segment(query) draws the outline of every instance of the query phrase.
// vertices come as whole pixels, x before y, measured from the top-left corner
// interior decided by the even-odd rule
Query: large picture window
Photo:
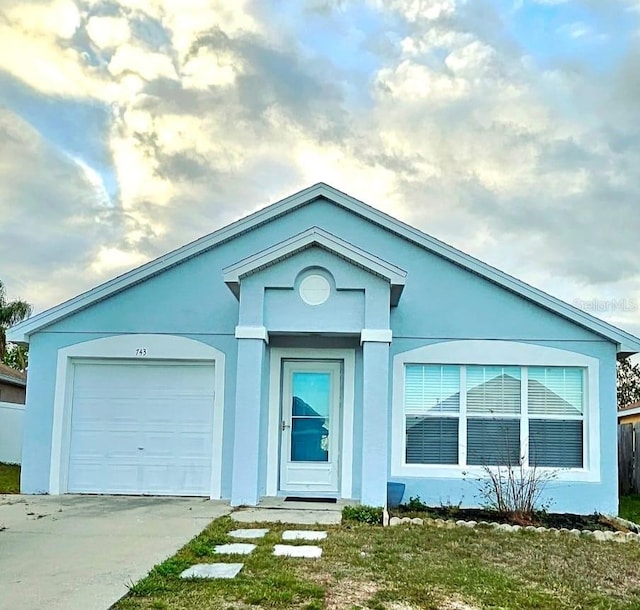
[[[578,367],[527,367],[405,363],[404,370],[405,464],[474,465],[518,465],[561,468],[582,468],[584,451],[585,369]]]

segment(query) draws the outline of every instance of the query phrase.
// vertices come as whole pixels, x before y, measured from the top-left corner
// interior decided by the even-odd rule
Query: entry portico
[[[239,322],[235,334],[238,344],[236,399],[236,424],[231,501],[233,505],[254,505],[264,495],[316,496],[352,498],[354,474],[361,483],[359,498],[364,504],[381,505],[386,501],[387,439],[386,426],[378,425],[388,419],[389,345],[391,341],[390,308],[398,304],[407,274],[404,270],[315,227],[223,270],[226,283],[239,300]],[[353,438],[356,351],[362,364],[362,405],[360,438]],[[277,347],[293,342],[298,348]],[[354,447],[361,453],[354,461]],[[353,473],[357,462],[360,472]]]

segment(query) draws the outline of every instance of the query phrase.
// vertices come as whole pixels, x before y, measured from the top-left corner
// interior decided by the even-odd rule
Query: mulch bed
[[[400,513],[406,516],[414,516],[471,521],[485,521],[520,525],[524,526],[529,525],[560,529],[561,528],[587,530],[619,531],[624,529],[612,522],[607,517],[598,514],[586,515],[581,515],[566,513],[557,513],[537,512],[532,515],[530,520],[516,517],[512,515],[485,509],[463,509],[455,507],[429,507],[424,511],[411,510],[404,505],[399,508]]]

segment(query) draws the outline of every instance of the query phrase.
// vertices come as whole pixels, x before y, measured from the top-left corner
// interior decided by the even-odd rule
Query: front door
[[[340,438],[339,429],[341,394],[341,363],[334,361],[283,361],[280,474],[280,487],[281,491],[337,494],[339,487],[339,458]]]

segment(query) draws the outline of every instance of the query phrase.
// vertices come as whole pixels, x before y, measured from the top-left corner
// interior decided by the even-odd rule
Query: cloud
[[[640,95],[638,38],[608,58],[613,68],[603,75],[586,52],[571,60],[541,61],[523,34],[510,31],[505,14],[491,4],[448,0],[369,0],[365,7],[344,0],[310,0],[295,10],[280,3],[228,2],[205,0],[81,0],[72,2],[4,3],[0,20],[0,72],[29,90],[29,107],[52,119],[38,121],[13,87],[3,97],[12,114],[1,124],[18,144],[2,157],[3,193],[26,202],[25,212],[11,210],[11,247],[15,249],[28,209],[32,212],[45,195],[56,203],[42,213],[41,241],[20,261],[11,261],[12,277],[43,305],[175,247],[312,182],[324,180],[522,278],[569,299],[581,294],[640,296],[640,279],[632,245],[640,229],[639,198],[640,129],[637,125]],[[562,33],[573,40],[592,41],[598,37],[597,19],[578,20],[568,7]],[[624,4],[595,8],[586,0],[579,6],[608,22],[639,19]],[[64,138],[63,130],[102,138],[100,145]],[[51,129],[56,113],[64,125],[77,121],[75,128]],[[631,325],[633,312],[607,312]],[[34,178],[28,167],[52,168]]]
[[[0,211],[0,258],[3,262],[3,277],[12,292],[17,292],[39,308],[51,304],[71,291],[89,287],[96,279],[84,276],[84,270],[91,260],[97,244],[114,236],[119,228],[108,220],[108,211],[104,209],[104,194],[84,167],[43,140],[37,131],[13,113],[0,109]]]

